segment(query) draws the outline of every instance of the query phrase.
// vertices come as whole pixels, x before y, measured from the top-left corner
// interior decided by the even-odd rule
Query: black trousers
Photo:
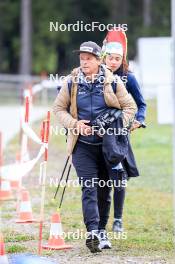
[[[111,195],[110,195],[112,187],[110,185],[109,181],[110,177],[106,166],[102,151],[102,145],[91,145],[80,142],[77,142],[74,150],[72,156],[72,161],[78,175],[82,190],[82,208],[83,212],[84,222],[88,231],[103,229],[105,229],[109,217],[111,200]]]

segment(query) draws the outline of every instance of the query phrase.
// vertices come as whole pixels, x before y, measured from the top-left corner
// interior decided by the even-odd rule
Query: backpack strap
[[[69,78],[67,82],[68,92],[69,90],[69,94],[71,97],[71,92],[73,84],[72,78]]]
[[[78,88],[77,83],[76,83],[72,81],[71,92],[71,102],[70,111],[73,117],[76,118],[77,118],[77,99],[76,101],[77,96],[77,92]]]
[[[113,90],[116,95],[117,89],[117,82],[113,81],[111,84]]]

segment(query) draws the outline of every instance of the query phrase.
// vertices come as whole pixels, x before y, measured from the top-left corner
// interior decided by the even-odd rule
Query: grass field
[[[136,179],[131,179],[128,183],[124,214],[124,226],[127,237],[127,239],[120,238],[112,240],[113,249],[93,256],[88,252],[84,245],[85,241],[81,239],[77,240],[70,238],[68,242],[74,246],[73,251],[63,252],[51,252],[44,251],[44,254],[53,256],[61,261],[60,263],[95,263],[101,263],[102,259],[107,263],[128,263],[127,259],[137,261],[132,263],[173,263],[173,221],[172,198],[172,128],[168,125],[158,125],[156,121],[156,105],[155,101],[148,101],[147,129],[140,129],[132,134],[132,140],[133,146],[141,176]],[[38,229],[38,225],[16,225],[14,221],[16,217],[15,208],[15,201],[2,204],[2,224],[8,253],[21,252],[31,252],[36,253],[37,249]],[[48,238],[50,218],[51,214],[57,209],[58,203],[54,202],[52,198],[56,187],[50,185],[50,181],[58,178],[63,167],[65,156],[65,141],[64,136],[51,136],[49,148],[49,159],[47,172],[47,188],[45,206],[45,222],[43,235],[44,239]],[[81,230],[85,231],[81,210],[81,195],[80,188],[67,187],[61,213],[63,227],[65,232]],[[30,190],[34,214],[39,218],[40,194],[41,189],[38,185],[39,166],[37,166],[28,177],[24,178],[24,186]],[[5,154],[5,161],[9,163],[14,157],[18,147],[18,138],[16,137],[7,148]],[[111,233],[113,217],[113,208],[111,208],[111,215],[107,230]],[[36,155],[36,146],[30,142],[31,153]],[[72,169],[71,179],[77,179],[74,171]],[[35,124],[35,129],[39,130],[39,125]]]

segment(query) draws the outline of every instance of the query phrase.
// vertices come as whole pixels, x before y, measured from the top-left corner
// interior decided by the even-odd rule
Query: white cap
[[[109,42],[105,44],[104,51],[106,53],[112,54],[112,53],[121,55],[122,57],[123,55],[123,48],[121,43],[117,42]]]

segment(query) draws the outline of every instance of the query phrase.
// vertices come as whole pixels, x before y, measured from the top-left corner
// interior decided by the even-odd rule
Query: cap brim
[[[71,52],[79,54],[82,53],[86,53],[91,54],[97,57],[100,57],[100,55],[98,55],[92,52],[79,50],[74,50]]]
[[[78,50],[74,50],[71,52],[76,53],[80,53],[82,51]]]

